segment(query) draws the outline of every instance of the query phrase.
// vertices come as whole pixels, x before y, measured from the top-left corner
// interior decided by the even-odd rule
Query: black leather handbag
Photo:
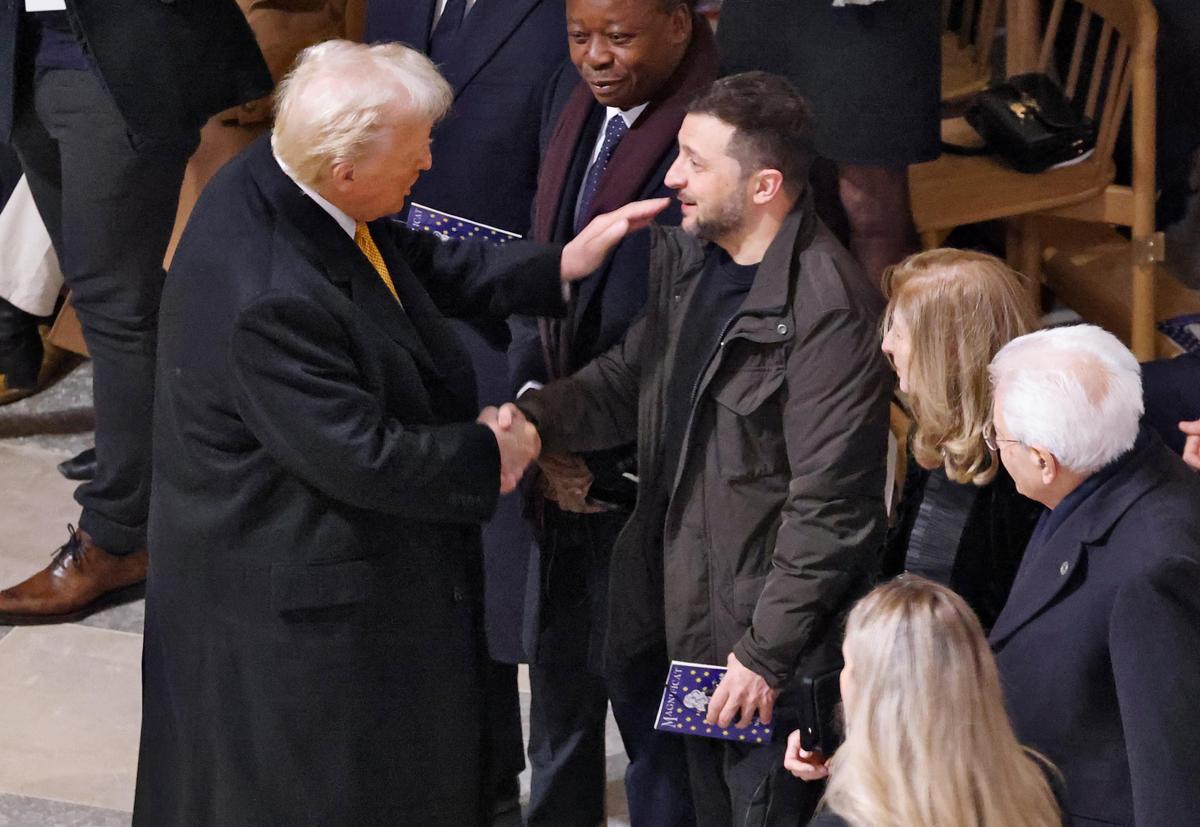
[[[1040,73],[1030,73],[1015,76],[978,94],[974,103],[965,115],[967,120],[1004,164],[1022,173],[1038,173],[1054,166],[1078,159],[1095,148],[1097,133],[1095,122],[1078,111],[1052,78]]]

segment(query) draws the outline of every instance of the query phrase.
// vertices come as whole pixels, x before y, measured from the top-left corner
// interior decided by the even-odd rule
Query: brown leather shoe
[[[71,538],[56,551],[49,566],[18,585],[0,592],[0,624],[13,625],[45,624],[77,621],[103,607],[133,596],[131,592],[145,580],[148,567],[148,553],[145,547],[124,555],[115,555],[94,544],[87,532],[68,526]]]

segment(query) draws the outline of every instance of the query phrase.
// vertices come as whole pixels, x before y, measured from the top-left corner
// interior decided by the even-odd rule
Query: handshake
[[[541,455],[541,441],[536,428],[513,403],[506,403],[498,408],[489,406],[483,409],[476,421],[492,430],[496,438],[500,452],[500,494],[506,494],[514,490],[531,462],[537,461],[542,470],[541,493],[564,510],[577,513],[595,513],[606,510],[586,500],[593,479],[586,464],[579,456],[564,454]]]
[[[492,430],[498,445],[500,456],[500,494],[507,494],[515,489],[529,464],[539,458],[541,447],[541,442],[536,428],[513,403],[506,403],[499,407],[489,406],[481,411],[476,421]]]

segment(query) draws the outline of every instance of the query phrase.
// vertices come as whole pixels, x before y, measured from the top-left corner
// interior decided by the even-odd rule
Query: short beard
[[[726,238],[740,230],[744,224],[745,214],[744,204],[740,197],[740,189],[735,192],[735,197],[722,204],[716,214],[706,217],[697,215],[693,234],[703,240],[715,242],[722,238]]]

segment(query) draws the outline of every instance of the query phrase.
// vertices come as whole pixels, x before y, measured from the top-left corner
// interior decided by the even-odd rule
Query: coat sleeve
[[[234,328],[227,357],[232,392],[239,415],[272,458],[291,473],[335,500],[360,508],[395,514],[409,519],[475,524],[491,518],[499,492],[499,450],[493,434],[484,426],[472,422],[431,427],[407,427],[384,411],[377,396],[367,390],[352,357],[344,331],[326,310],[310,300],[293,295],[265,295],[243,311]]]
[[[1200,562],[1183,556],[1172,556],[1121,586],[1114,601],[1109,627],[1110,656],[1127,751],[1136,824],[1157,825],[1193,823],[1200,808],[1200,725],[1194,711],[1200,691]]]
[[[808,646],[824,640],[856,587],[862,584],[880,549],[885,520],[883,507],[889,400],[892,384],[875,339],[873,324],[849,309],[833,309],[822,315],[807,334],[793,345],[787,360],[783,426],[791,477],[772,556],[772,567],[754,612],[752,624],[732,650],[740,662],[779,688],[792,677],[801,655]]]
[[[514,313],[541,316],[563,316],[566,310],[561,272],[561,245],[518,240],[499,245],[470,240],[442,241],[430,233],[412,230],[395,221],[388,223],[393,241],[439,310],[446,315],[464,318],[490,316],[501,320]]]
[[[553,382],[540,390],[527,392],[516,403],[537,424],[544,451],[573,453],[602,450],[628,444],[637,439],[638,402],[643,340],[648,325],[645,315],[633,323],[621,341],[568,378]]]

